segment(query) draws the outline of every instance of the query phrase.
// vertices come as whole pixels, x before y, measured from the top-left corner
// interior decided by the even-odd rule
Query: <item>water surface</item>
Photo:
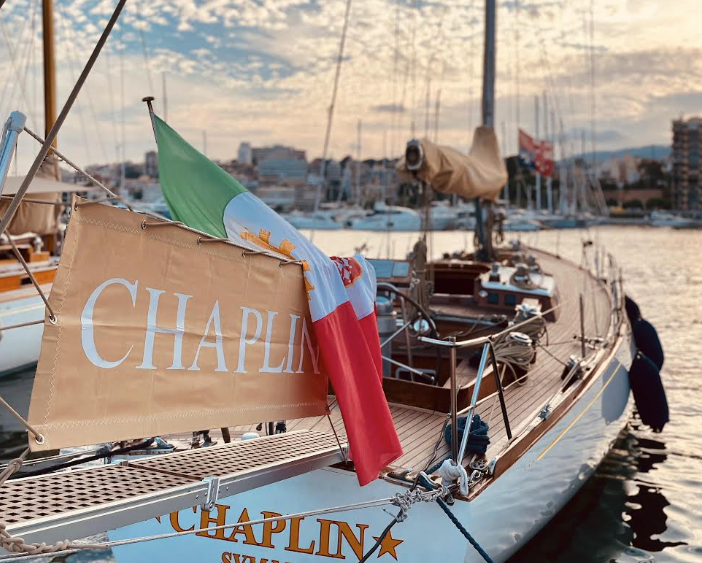
[[[520,235],[522,241],[560,254],[580,263],[583,241],[591,240],[614,254],[623,270],[626,292],[638,302],[643,314],[658,329],[666,354],[663,375],[671,411],[671,421],[660,435],[653,433],[633,419],[611,452],[582,490],[565,508],[511,563],[633,563],[653,561],[664,563],[702,562],[702,232],[632,227],[601,227],[589,230],[554,231]],[[366,256],[403,257],[416,239],[416,234],[398,233],[393,234],[337,231],[316,231],[313,241],[329,254],[348,255],[364,245]],[[0,394],[26,414],[33,373],[26,372],[0,378]],[[0,456],[6,458],[21,451],[27,441],[14,420],[0,409]],[[434,233],[429,245],[433,255],[472,248],[472,233]],[[109,554],[80,554],[61,559],[73,563],[113,560]]]

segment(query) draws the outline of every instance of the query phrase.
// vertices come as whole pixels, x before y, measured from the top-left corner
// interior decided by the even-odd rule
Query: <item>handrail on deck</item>
[[[419,340],[426,343],[450,348],[451,392],[452,456],[454,462],[459,463],[464,457],[482,382],[484,373],[489,357],[493,370],[503,418],[508,439],[512,440],[512,434],[504,396],[504,392],[500,376],[493,344],[491,337],[483,337],[457,342],[453,336],[446,340],[441,340],[420,336]],[[458,389],[456,375],[456,352],[458,348],[477,346],[483,344],[483,349],[470,406],[468,411],[466,423],[459,450],[457,446],[458,438],[458,407],[457,403]]]

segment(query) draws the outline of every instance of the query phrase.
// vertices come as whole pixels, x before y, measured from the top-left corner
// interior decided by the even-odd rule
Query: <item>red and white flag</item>
[[[554,155],[554,145],[546,141],[537,141],[535,145],[535,170],[543,176],[550,177],[553,173],[555,168]]]

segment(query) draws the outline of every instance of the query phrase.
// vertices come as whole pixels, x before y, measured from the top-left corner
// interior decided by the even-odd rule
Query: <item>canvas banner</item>
[[[242,248],[174,224],[154,226],[158,221],[133,212],[98,204],[74,206],[59,269],[49,298],[57,319],[56,325],[46,320],[41,352],[31,400],[29,419],[44,437],[43,445],[30,438],[30,445],[34,451],[277,420],[300,418],[325,414],[328,385],[311,323],[302,267],[271,255],[243,252]]]

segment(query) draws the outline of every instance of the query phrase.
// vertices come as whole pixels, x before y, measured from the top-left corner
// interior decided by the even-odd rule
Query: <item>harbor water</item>
[[[658,329],[666,354],[663,376],[671,412],[671,420],[662,433],[653,433],[633,419],[608,456],[582,490],[549,525],[512,559],[510,563],[636,563],[640,562],[681,563],[702,561],[702,360],[702,231],[680,231],[639,227],[598,227],[587,230],[548,231],[524,234],[511,233],[507,236],[581,263],[583,243],[589,240],[596,244],[587,247],[592,265],[593,247],[604,247],[615,256],[623,271],[626,292],[639,304],[643,315]],[[359,231],[317,231],[308,235],[328,254],[343,256],[360,249],[366,256],[403,258],[417,239],[416,233],[374,233]],[[0,395],[26,415],[33,376],[31,371],[0,377]],[[8,414],[0,410],[0,457],[6,459],[21,452],[26,443],[26,436]],[[438,257],[444,253],[472,249],[473,233],[439,232],[432,235],[429,244],[431,255]],[[110,553],[83,553],[60,559],[71,563],[113,561]]]

